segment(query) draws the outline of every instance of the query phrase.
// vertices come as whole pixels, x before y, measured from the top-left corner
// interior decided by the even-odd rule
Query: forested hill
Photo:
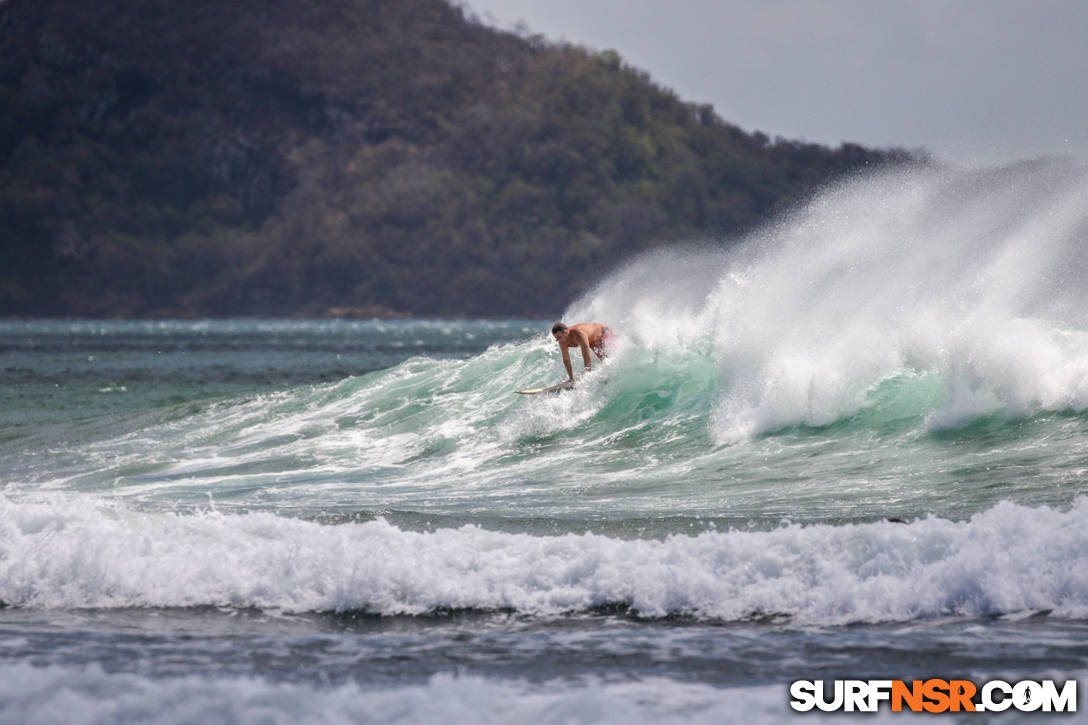
[[[629,66],[613,51],[598,52],[493,30],[441,0],[0,0],[0,315],[140,316],[385,314],[446,315],[532,315],[557,313],[600,273],[640,248],[696,237],[724,238],[755,225],[835,176],[863,167],[912,160],[907,152],[846,145],[836,149],[751,135],[721,120],[710,107],[689,104]]]

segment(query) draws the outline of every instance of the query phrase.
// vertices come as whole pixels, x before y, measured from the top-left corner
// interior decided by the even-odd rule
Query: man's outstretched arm
[[[570,359],[569,352],[565,345],[560,345],[564,366],[568,375],[569,380],[573,381],[572,363]]]

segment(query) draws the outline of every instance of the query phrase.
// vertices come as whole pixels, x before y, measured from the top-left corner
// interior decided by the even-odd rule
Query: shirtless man
[[[552,334],[558,343],[561,350],[564,365],[570,381],[574,379],[571,361],[568,348],[581,348],[583,361],[586,371],[592,371],[590,351],[594,352],[599,359],[603,359],[607,342],[614,333],[604,325],[597,323],[581,323],[568,327],[561,322],[557,322],[552,328]]]

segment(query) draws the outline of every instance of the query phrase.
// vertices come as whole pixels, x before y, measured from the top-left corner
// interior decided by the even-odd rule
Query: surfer
[[[559,321],[552,326],[552,334],[558,343],[561,351],[564,365],[570,381],[574,379],[572,366],[568,348],[581,348],[585,371],[592,371],[592,364],[590,354],[591,349],[598,359],[605,358],[605,347],[614,334],[610,329],[599,323],[582,323],[573,325],[569,327]]]

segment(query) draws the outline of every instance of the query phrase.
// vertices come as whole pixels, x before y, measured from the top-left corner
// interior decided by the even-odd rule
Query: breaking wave
[[[184,607],[205,606],[252,607],[290,612],[362,611],[383,615],[421,615],[449,609],[506,610],[543,615],[621,608],[641,617],[683,616],[727,622],[775,616],[812,624],[901,621],[950,615],[982,616],[1041,611],[1064,617],[1088,617],[1088,499],[1081,498],[1067,511],[1002,503],[959,523],[932,516],[907,523],[788,526],[766,531],[715,531],[653,539],[628,539],[588,533],[545,536],[490,531],[474,526],[419,532],[401,530],[385,521],[325,525],[260,513],[244,515],[142,513],[112,502],[54,496],[44,501],[19,501],[0,496],[0,598],[9,606],[36,608]]]

